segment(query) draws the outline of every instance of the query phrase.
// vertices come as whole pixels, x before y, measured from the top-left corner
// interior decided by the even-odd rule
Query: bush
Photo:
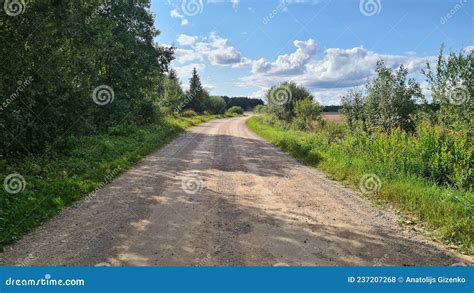
[[[211,114],[224,114],[226,106],[226,102],[225,101],[222,97],[218,96],[209,96],[207,97],[206,97],[204,102],[206,110]]]
[[[258,114],[262,114],[266,112],[267,111],[267,107],[264,105],[257,105],[253,110],[254,113]]]
[[[312,101],[313,97],[308,90],[304,87],[293,82],[286,82],[278,85],[274,86],[267,92],[266,97],[269,111],[276,115],[278,119],[283,120],[287,122],[292,122],[293,118],[295,117],[294,108],[295,103],[300,100],[308,100]]]
[[[184,117],[193,117],[199,115],[193,110],[188,109],[188,110],[183,111],[183,113],[181,115]]]
[[[315,128],[315,124],[321,120],[322,108],[318,103],[314,103],[310,100],[306,99],[304,100],[296,101],[295,104],[294,111],[295,115],[295,119],[293,120],[292,127],[297,130],[310,130]]]
[[[238,106],[234,106],[230,108],[226,111],[226,114],[231,115],[242,115],[244,112],[242,108],[243,107]]]

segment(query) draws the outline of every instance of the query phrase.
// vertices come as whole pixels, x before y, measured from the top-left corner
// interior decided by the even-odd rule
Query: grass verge
[[[65,145],[57,146],[56,151],[42,157],[32,157],[10,162],[0,159],[0,178],[6,178],[10,175],[14,174],[11,180],[0,189],[0,247],[13,243],[25,234],[46,221],[71,203],[100,188],[148,154],[166,144],[189,127],[225,116],[205,115],[186,118],[166,118],[160,123],[143,127],[127,126],[119,126],[110,128],[107,134],[68,138]]]
[[[376,173],[380,178],[382,183],[379,191],[369,196],[374,200],[388,204],[398,211],[412,220],[419,223],[429,235],[439,239],[450,245],[454,245],[459,251],[470,255],[474,254],[474,218],[473,211],[474,193],[471,191],[440,186],[429,180],[405,173],[398,173],[393,171],[392,166],[382,166],[375,160],[371,161],[364,157],[358,157],[336,142],[332,142],[322,133],[316,133],[286,130],[273,126],[267,125],[262,118],[257,116],[247,120],[247,124],[251,130],[285,152],[290,154],[303,163],[316,167],[324,171],[334,179],[344,182],[355,187],[359,186],[361,178],[366,174]]]

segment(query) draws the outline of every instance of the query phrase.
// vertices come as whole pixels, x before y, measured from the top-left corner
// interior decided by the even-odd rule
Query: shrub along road
[[[2,263],[7,264],[30,265],[370,265],[450,265],[461,262],[469,263],[472,259],[454,254],[410,230],[399,226],[395,215],[372,206],[370,202],[338,183],[328,179],[324,174],[312,168],[304,166],[250,132],[245,125],[245,116],[208,122],[191,129],[168,145],[147,157],[92,196],[78,202],[15,244],[5,248]]]

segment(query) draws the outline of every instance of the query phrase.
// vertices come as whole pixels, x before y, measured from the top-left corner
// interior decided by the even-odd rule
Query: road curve
[[[396,216],[389,212],[378,209],[352,191],[329,179],[322,173],[312,168],[304,166],[250,132],[245,125],[245,117],[208,122],[193,128],[163,148],[150,155],[89,198],[78,202],[12,246],[6,248],[1,258],[3,264],[28,265],[155,265],[159,266],[272,265],[448,265],[467,261],[464,257],[456,256],[414,232],[398,225]]]

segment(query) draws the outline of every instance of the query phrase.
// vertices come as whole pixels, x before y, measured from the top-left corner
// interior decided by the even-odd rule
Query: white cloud
[[[177,8],[174,9],[170,11],[170,15],[172,18],[176,18],[181,19],[181,26],[185,26],[188,25],[189,22],[188,21],[185,17],[185,16],[181,14]]]
[[[182,45],[189,45],[192,49],[177,49],[176,53],[177,61],[181,63],[190,62],[196,60],[206,60],[213,65],[233,65],[241,63],[243,60],[241,53],[232,46],[229,45],[228,39],[223,38],[212,32],[208,37],[201,39],[201,41],[197,42],[198,38],[184,35],[180,35],[177,42]]]
[[[178,74],[178,75],[183,83],[183,87],[187,87],[187,80],[191,77],[193,68],[196,68],[201,74],[205,69],[206,68],[205,64],[197,63],[192,63],[194,64],[189,64],[182,66],[174,67],[174,68]]]
[[[244,86],[255,85],[262,87],[268,87],[280,81],[292,80],[314,89],[330,89],[350,87],[362,85],[370,78],[374,76],[375,65],[378,60],[383,59],[388,67],[395,68],[404,64],[411,73],[419,73],[421,69],[426,63],[434,60],[434,57],[420,57],[414,54],[408,55],[387,55],[379,54],[361,47],[357,47],[349,49],[332,48],[325,50],[321,59],[315,59],[314,54],[316,49],[316,45],[315,41],[311,39],[307,41],[295,41],[296,52],[279,56],[274,62],[268,62],[263,59],[253,61],[252,66],[251,75],[241,78],[241,84]]]
[[[181,45],[185,46],[189,46],[194,44],[198,38],[197,36],[191,36],[184,34],[180,34],[177,39],[178,44]]]
[[[238,6],[240,2],[240,0],[231,0],[232,5],[235,10]]]
[[[300,73],[304,71],[305,66],[315,53],[317,48],[315,40],[311,39],[305,41],[300,41],[298,40],[294,41],[294,44],[297,49],[294,53],[282,55],[279,56],[275,62],[269,63],[263,58],[256,61],[252,66],[252,73],[256,74],[261,73],[283,75],[288,75]]]
[[[470,46],[468,46],[464,48],[464,51],[467,53],[474,52],[474,45]]]

